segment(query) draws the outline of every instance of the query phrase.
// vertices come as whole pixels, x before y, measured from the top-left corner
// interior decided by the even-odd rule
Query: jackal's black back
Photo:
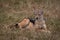
[[[35,19],[31,18],[29,18],[30,22],[33,22],[31,23],[35,24]]]

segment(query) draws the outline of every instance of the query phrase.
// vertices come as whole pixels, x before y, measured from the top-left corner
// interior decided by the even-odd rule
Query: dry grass
[[[59,19],[60,15],[60,0],[0,0],[0,40],[60,40],[60,17]],[[43,9],[44,13],[44,17],[46,20],[46,24],[49,31],[50,29],[51,33],[50,34],[45,32],[34,31],[26,30],[28,29],[22,30],[14,28],[9,29],[11,28],[8,27],[11,26],[13,27],[14,24],[20,22],[22,19],[23,21],[23,18],[29,17],[33,18],[34,17],[33,12],[34,14],[33,10],[33,7],[36,7],[34,8],[41,10],[39,9]]]

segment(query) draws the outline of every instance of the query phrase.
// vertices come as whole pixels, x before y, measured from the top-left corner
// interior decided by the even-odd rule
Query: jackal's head
[[[35,19],[37,19],[37,20],[43,17],[43,10],[38,10],[40,11],[34,10]]]

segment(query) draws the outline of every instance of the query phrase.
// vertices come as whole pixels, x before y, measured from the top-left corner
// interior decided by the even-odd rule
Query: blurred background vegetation
[[[60,0],[0,0],[0,40],[60,40]],[[16,23],[17,23],[24,19],[24,18],[29,17],[33,18],[34,16],[33,7],[36,7],[34,8],[41,10],[39,9],[43,9],[44,13],[44,17],[46,20],[46,24],[49,31],[50,29],[51,33],[49,33],[51,34],[42,32],[34,31],[25,30],[13,29],[9,29],[8,27],[15,24]]]

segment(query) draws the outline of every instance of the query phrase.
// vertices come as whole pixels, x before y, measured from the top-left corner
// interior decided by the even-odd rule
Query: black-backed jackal
[[[21,21],[21,22],[16,24],[15,26],[21,28],[27,28],[25,27],[30,28],[37,28],[41,30],[41,29],[46,30],[47,30],[46,24],[44,19],[43,16],[43,11],[39,10],[38,13],[35,11],[34,12],[35,18],[31,19],[32,18],[26,18]]]

